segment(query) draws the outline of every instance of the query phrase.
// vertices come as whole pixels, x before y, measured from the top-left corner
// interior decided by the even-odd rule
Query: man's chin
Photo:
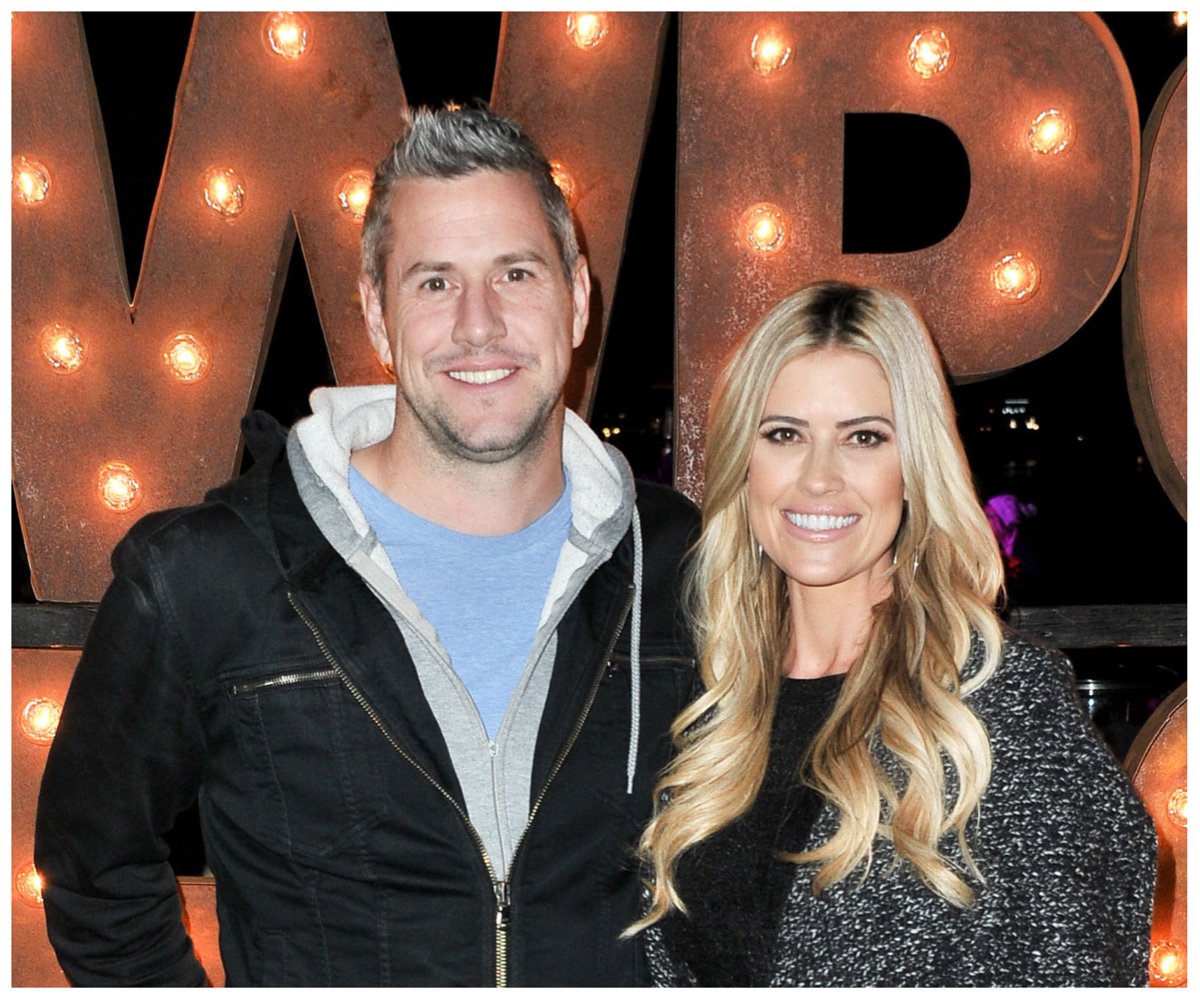
[[[520,428],[481,430],[471,433],[456,428],[440,427],[439,442],[444,451],[460,459],[483,464],[499,464],[536,451],[546,439],[552,421],[539,415],[539,419],[531,422]]]
[[[434,448],[449,458],[483,464],[498,464],[539,451],[551,432],[561,427],[561,397],[541,403],[521,413],[509,413],[506,418],[496,411],[485,417],[476,416],[474,421],[464,421],[438,407],[419,407],[401,390],[402,397]]]

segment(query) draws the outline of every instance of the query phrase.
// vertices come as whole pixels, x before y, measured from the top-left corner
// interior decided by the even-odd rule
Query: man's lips
[[[517,369],[509,367],[510,368],[495,368],[479,370],[472,370],[460,369],[447,371],[447,375],[454,380],[475,385],[487,385],[505,378],[513,373]]]

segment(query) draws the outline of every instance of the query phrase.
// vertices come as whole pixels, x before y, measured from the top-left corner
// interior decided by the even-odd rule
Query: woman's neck
[[[868,637],[874,616],[873,607],[883,596],[875,596],[857,588],[851,592],[835,587],[818,588],[798,586],[793,581],[788,587],[791,622],[791,634],[783,665],[783,675],[793,678],[813,678],[846,673],[858,662]]]

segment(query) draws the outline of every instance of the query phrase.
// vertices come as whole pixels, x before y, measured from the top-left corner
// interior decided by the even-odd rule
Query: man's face
[[[521,173],[481,171],[456,179],[411,179],[400,182],[392,193],[390,245],[385,273],[386,302],[367,278],[359,280],[368,328],[381,360],[394,366],[401,402],[397,415],[397,431],[420,434],[443,456],[488,463],[502,462],[538,446],[561,427],[561,398],[573,351],[582,341],[587,319],[589,284],[585,262],[580,257],[570,283],[564,276],[557,248],[532,181]]]

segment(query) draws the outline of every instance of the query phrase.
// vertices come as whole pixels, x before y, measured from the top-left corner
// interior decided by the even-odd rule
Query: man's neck
[[[458,532],[483,536],[499,536],[519,531],[546,513],[560,497],[564,488],[562,465],[562,414],[549,422],[544,440],[521,455],[503,462],[485,463],[439,453],[417,434],[394,432],[376,444],[352,453],[351,462],[362,476],[393,501],[422,518]]]

